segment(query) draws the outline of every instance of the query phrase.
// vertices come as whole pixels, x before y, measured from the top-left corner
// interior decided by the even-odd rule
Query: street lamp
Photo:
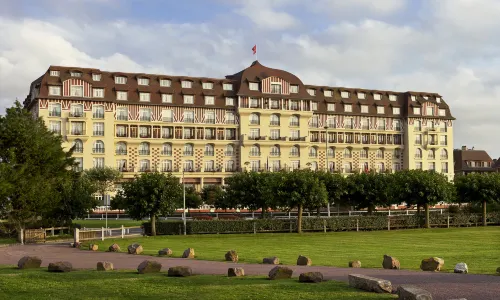
[[[324,126],[325,132],[325,160],[327,171],[328,172],[329,172],[328,157],[328,126],[326,126],[328,125]],[[330,205],[329,200],[327,206],[327,212],[329,218],[330,216]]]
[[[182,173],[183,189],[183,215],[182,213],[183,219],[184,231],[184,235],[186,235],[186,194],[185,185],[184,168]]]

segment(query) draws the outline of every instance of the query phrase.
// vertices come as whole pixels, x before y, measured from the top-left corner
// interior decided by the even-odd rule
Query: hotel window
[[[103,98],[104,96],[104,89],[100,88],[93,88],[93,97],[98,98]]]
[[[98,140],[94,142],[93,147],[93,153],[105,153],[104,141]]]
[[[352,112],[352,105],[350,104],[344,104],[344,111],[347,112]]]
[[[192,88],[192,81],[183,80],[181,83],[182,88]]]
[[[214,162],[213,160],[208,160],[210,161],[206,161],[204,167],[205,167],[205,171],[211,172],[215,171]]]
[[[311,110],[318,110],[318,103],[316,102],[311,102]]]
[[[436,102],[439,103],[441,102],[441,98],[440,97],[436,97]]]
[[[444,109],[439,109],[439,116],[446,116],[446,110]]]
[[[235,114],[232,112],[226,112],[225,117],[225,123],[228,124],[235,124]]]
[[[160,79],[160,86],[163,87],[170,87],[171,85],[171,80],[165,79]]]
[[[70,75],[73,77],[81,77],[82,75],[82,73],[80,72],[70,72]]]
[[[382,95],[377,93],[374,94],[374,99],[377,100],[381,100],[382,99]]]
[[[234,98],[226,97],[225,102],[226,106],[234,106]]]
[[[105,164],[104,163],[104,157],[97,157],[93,158],[93,167],[96,168],[103,168]]]
[[[139,78],[138,81],[138,85],[149,85],[149,79],[147,78]]]
[[[173,95],[171,94],[164,94],[160,95],[162,96],[162,102],[165,103],[172,103],[173,101]]]
[[[117,110],[116,119],[119,120],[128,120],[128,108],[126,107],[118,107]]]
[[[429,163],[428,164],[428,170],[430,170],[434,171],[435,169],[435,162],[431,162]]]
[[[415,165],[415,169],[420,170],[422,170],[422,162],[416,162]]]
[[[60,72],[59,71],[51,70],[50,72],[50,76],[60,76]]]
[[[104,117],[104,106],[102,105],[94,105],[93,108],[93,118],[98,119],[103,119]]]
[[[418,135],[415,135],[415,144],[420,145],[421,145],[422,141],[422,137],[419,133]]]
[[[346,91],[342,91],[341,93],[341,97],[344,98],[349,98],[350,94],[350,93]]]
[[[140,116],[140,121],[151,121],[151,109],[147,108],[141,108],[139,112]]]
[[[344,158],[352,158],[352,152],[349,148],[345,148],[344,151]]]
[[[202,84],[202,88],[205,89],[213,89],[213,83],[209,82],[203,82]]]
[[[325,90],[324,92],[324,96],[327,97],[332,97],[333,94],[331,90]]]
[[[118,91],[116,92],[117,98],[117,100],[127,100],[127,92],[123,91]]]
[[[276,94],[281,94],[281,84],[272,83],[271,86],[271,93]]]
[[[251,170],[252,171],[256,172],[259,171],[260,167],[260,161],[252,161],[250,162]]]
[[[295,115],[292,115],[290,118],[289,126],[299,126],[299,117]]]
[[[300,131],[298,130],[290,130],[290,134],[291,140],[298,140],[300,136]]]
[[[290,85],[290,93],[298,93],[299,90],[299,86],[297,85]]]
[[[150,93],[139,93],[140,99],[140,101],[145,102],[149,102],[150,100]]]
[[[223,86],[223,90],[233,90],[233,85],[230,83],[224,83]]]
[[[448,162],[442,162],[441,165],[441,172],[444,173],[448,173]]]
[[[172,160],[163,160],[161,163],[161,171],[164,172],[171,172],[172,170]]]
[[[72,147],[75,154],[76,153],[83,153],[83,143],[80,139],[76,139],[73,143]]]
[[[126,155],[127,153],[127,144],[123,142],[118,142],[115,147],[115,153],[118,155]]]
[[[368,113],[368,105],[361,105],[361,113]]]
[[[100,81],[101,79],[101,74],[92,74],[92,77],[93,81]]]
[[[300,155],[300,151],[298,146],[292,146],[290,152],[290,156],[298,156]]]
[[[205,123],[215,124],[215,112],[213,111],[206,111],[205,114]]]
[[[424,96],[422,97],[426,100],[428,100],[428,96]]]
[[[225,155],[228,156],[233,156],[234,154],[234,146],[230,144],[229,143],[226,147]]]
[[[358,99],[365,99],[366,98],[366,94],[363,92],[358,92],[357,95]]]
[[[329,147],[327,150],[327,156],[330,157],[335,157],[335,148],[333,147]]]
[[[393,123],[393,130],[400,131],[401,131],[401,121],[399,120],[394,120]]]
[[[83,97],[83,86],[72,85],[70,91],[70,95],[76,97]]]
[[[214,96],[205,96],[205,105],[214,105],[214,98],[215,100]]]
[[[254,98],[250,98],[250,100],[249,104],[251,108],[255,108],[258,107],[259,103],[258,99]]]
[[[426,115],[429,116],[433,116],[434,114],[434,107],[426,107]]]
[[[249,89],[254,91],[258,91],[259,89],[259,83],[251,82],[249,84]]]
[[[192,160],[186,160],[183,165],[183,169],[186,171],[193,171],[194,169],[194,164]]]
[[[352,173],[352,163],[350,162],[348,162],[344,164],[344,172],[347,173]]]
[[[400,115],[400,108],[398,107],[393,107],[392,110],[393,110],[393,114],[396,115]]]
[[[330,111],[335,111],[335,104],[333,103],[328,103],[327,106],[327,110]]]
[[[49,124],[50,131],[57,134],[61,134],[61,122],[59,121],[50,121]]]
[[[162,121],[165,122],[173,122],[173,111],[169,109],[163,109],[162,112]]]
[[[93,124],[93,135],[96,136],[104,136],[104,123],[100,122]]]
[[[260,129],[251,129],[250,132],[249,136],[251,139],[255,139],[260,137]]]
[[[364,130],[368,130],[369,128],[369,119],[365,118],[363,118],[361,122],[362,129]]]
[[[354,127],[354,123],[352,118],[348,118],[344,119],[344,128],[347,129],[353,129]]]
[[[298,170],[300,167],[300,161],[291,161],[291,166],[292,170]]]
[[[376,152],[376,158],[379,159],[383,159],[384,157],[384,151],[382,149],[378,149]]]
[[[115,83],[118,84],[126,84],[127,82],[127,78],[122,76],[119,76],[115,77]]]
[[[315,96],[316,94],[316,90],[312,89],[307,89],[308,94],[312,96]]]
[[[384,114],[385,110],[384,112],[384,107],[382,106],[377,106],[377,114]]]
[[[62,95],[61,94],[61,87],[59,86],[49,86],[49,95],[58,96]]]
[[[392,94],[390,95],[389,96],[389,100],[392,101],[396,101],[397,100],[397,96]]]
[[[364,159],[368,158],[368,150],[366,149],[361,149],[360,152],[360,158],[364,158]]]
[[[420,107],[414,107],[413,109],[413,113],[416,115],[420,115],[421,114],[421,110]]]
[[[250,150],[250,155],[253,156],[260,156],[260,147],[257,145],[253,145]]]
[[[384,163],[380,162],[379,164],[378,162],[376,166],[377,172],[384,172],[385,170],[385,168]]]
[[[228,160],[230,161],[226,161],[225,166],[225,171],[226,171],[230,172],[235,170],[235,162],[232,160]]]
[[[194,121],[194,112],[192,111],[184,111],[184,116],[183,121],[187,123],[193,123]]]
[[[411,99],[412,101],[416,101],[416,96],[415,95],[411,95]]]
[[[417,148],[415,152],[415,158],[417,159],[421,159],[422,157],[422,150],[419,148]]]
[[[184,102],[184,104],[193,104],[194,102],[194,96],[192,95],[185,95],[183,96]]]
[[[139,171],[141,172],[145,172],[150,170],[150,161],[146,159],[144,159],[139,161]]]
[[[274,140],[276,140],[280,139],[280,130],[278,129],[274,129],[270,130],[271,139]]]
[[[401,164],[399,163],[393,163],[393,170],[396,171],[400,171],[401,169]]]

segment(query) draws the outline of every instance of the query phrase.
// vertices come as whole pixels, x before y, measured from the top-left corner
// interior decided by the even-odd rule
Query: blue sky
[[[497,114],[500,109],[500,44],[497,32],[500,25],[500,0],[261,0],[44,0],[0,0],[0,111],[11,104],[15,98],[24,99],[28,91],[29,84],[52,65],[70,65],[98,68],[113,71],[148,72],[184,75],[219,77],[237,72],[253,61],[251,49],[254,44],[258,44],[258,58],[264,65],[287,70],[297,75],[306,83],[322,85],[357,87],[401,91],[426,91],[440,93],[449,104],[456,120],[454,145],[459,148],[462,144],[484,149],[496,157],[500,156],[500,143],[490,136],[499,126]]]

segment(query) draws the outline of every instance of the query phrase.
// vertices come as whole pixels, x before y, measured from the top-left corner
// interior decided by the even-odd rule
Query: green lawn
[[[140,275],[132,271],[122,272],[77,271],[69,273],[48,273],[45,268],[37,270],[19,270],[5,267],[0,269],[0,281],[2,285],[0,292],[0,299],[126,299],[197,299],[201,300],[216,299],[271,299],[275,300],[308,299],[395,299],[395,295],[367,293],[350,288],[344,283],[331,281],[315,284],[308,284],[300,283],[295,279],[275,281],[270,281],[263,277],[228,278],[224,276],[194,276],[186,278],[168,278],[165,273]]]
[[[17,240],[14,238],[0,238],[0,245],[3,244],[12,244],[17,243]]]
[[[122,219],[124,220],[108,219],[108,227],[113,228],[121,227],[122,225],[126,227],[129,226],[138,226],[142,225],[143,221],[128,220]],[[73,224],[79,224],[83,227],[92,228],[98,228],[105,227],[106,221],[104,220],[75,220],[74,219]]]
[[[105,251],[110,244],[117,242],[125,252],[128,245],[137,242],[143,245],[144,254],[157,255],[157,250],[168,247],[172,249],[175,257],[180,257],[186,248],[191,247],[195,249],[196,259],[222,261],[226,251],[233,249],[237,251],[241,262],[252,263],[261,263],[263,257],[278,256],[283,264],[295,264],[299,254],[311,257],[313,265],[347,267],[349,260],[361,260],[362,267],[373,268],[381,268],[383,254],[393,255],[401,261],[401,268],[418,270],[421,260],[434,255],[443,258],[445,262],[444,271],[452,271],[457,262],[467,262],[470,273],[494,274],[500,263],[499,251],[500,247],[500,227],[477,228],[425,229],[390,231],[350,232],[292,234],[202,235],[145,237],[98,241],[100,251]]]

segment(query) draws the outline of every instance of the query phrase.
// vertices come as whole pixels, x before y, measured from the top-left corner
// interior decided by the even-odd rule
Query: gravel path
[[[193,273],[200,274],[227,274],[227,269],[234,266],[243,267],[246,275],[267,275],[272,265],[233,263],[211,261],[191,260],[176,258],[169,258],[145,256],[134,256],[123,253],[116,253],[84,251],[72,248],[65,244],[47,244],[43,245],[18,245],[0,248],[0,265],[17,265],[18,260],[25,255],[35,255],[42,258],[42,266],[47,266],[49,262],[60,261],[70,261],[76,269],[95,269],[97,261],[112,261],[116,269],[136,269],[140,262],[146,259],[151,259],[159,261],[163,264],[163,271],[172,266],[184,265],[192,267]],[[347,282],[348,274],[357,273],[376,277],[392,281],[393,287],[402,284],[414,284],[431,292],[435,300],[443,300],[459,298],[465,298],[469,300],[500,300],[500,276],[424,272],[403,270],[364,269],[358,269],[312,266],[307,267],[297,266],[288,266],[294,270],[294,276],[298,276],[301,272],[310,271],[318,271],[323,273],[325,279],[342,281]],[[225,254],[221,253],[221,260]]]

